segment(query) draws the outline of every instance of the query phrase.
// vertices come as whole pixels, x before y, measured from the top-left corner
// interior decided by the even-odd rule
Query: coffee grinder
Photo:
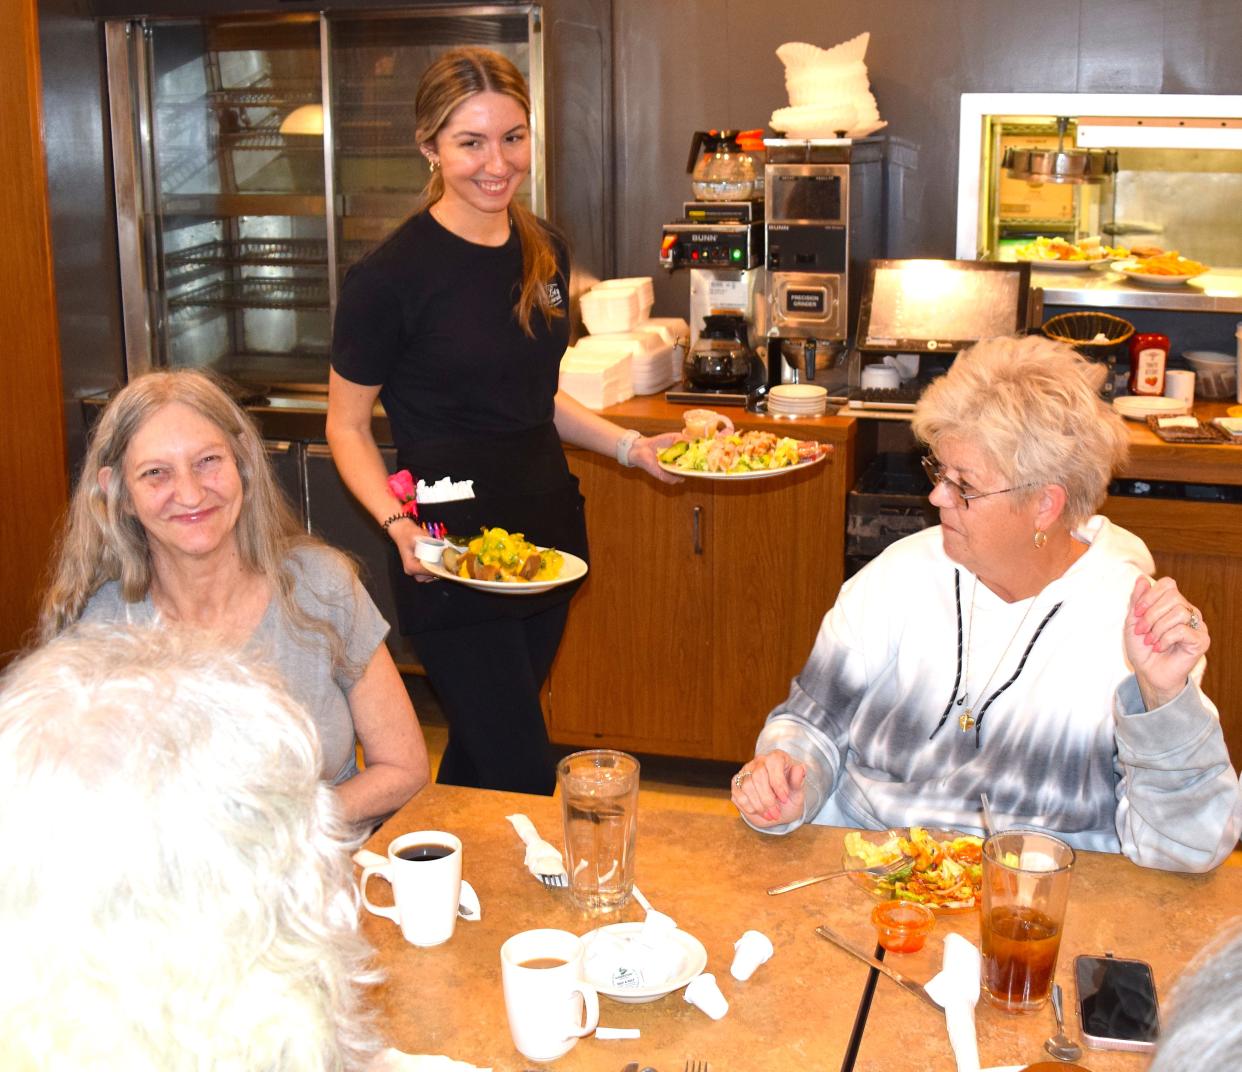
[[[830,394],[843,392],[846,376],[841,359],[855,321],[866,262],[883,256],[883,139],[765,139],[765,240],[768,386],[789,382],[817,383],[828,388]]]

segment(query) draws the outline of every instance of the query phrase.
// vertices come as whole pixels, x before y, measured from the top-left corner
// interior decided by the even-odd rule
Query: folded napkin
[[[477,1066],[441,1055],[410,1055],[389,1047],[377,1054],[367,1067],[367,1072],[491,1072],[490,1066]]]
[[[948,1035],[956,1059],[958,1072],[980,1072],[980,1063],[975,1022],[975,1009],[980,993],[981,956],[978,949],[965,938],[954,932],[945,936],[942,970],[926,984],[926,990],[945,1011]]]
[[[565,875],[566,872],[560,851],[548,842],[540,838],[532,822],[523,813],[505,816],[526,846],[524,864],[534,876],[551,875]]]

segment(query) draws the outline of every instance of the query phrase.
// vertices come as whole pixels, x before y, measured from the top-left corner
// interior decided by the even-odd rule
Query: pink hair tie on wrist
[[[418,521],[417,492],[416,482],[408,470],[401,470],[387,477],[387,487],[402,505],[401,512],[387,519],[381,524],[386,532],[390,524],[404,517],[409,517]]]

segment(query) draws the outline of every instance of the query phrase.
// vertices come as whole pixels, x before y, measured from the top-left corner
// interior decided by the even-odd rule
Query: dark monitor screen
[[[859,316],[857,349],[911,352],[957,352],[984,338],[1026,333],[1029,292],[1029,264],[942,260],[876,260],[869,263]]]

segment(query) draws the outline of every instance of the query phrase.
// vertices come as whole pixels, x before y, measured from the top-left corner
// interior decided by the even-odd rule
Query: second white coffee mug
[[[511,1035],[518,1051],[532,1061],[545,1062],[557,1059],[573,1048],[578,1039],[593,1032],[598,1025],[599,1009],[597,992],[583,977],[584,948],[581,939],[570,932],[552,929],[536,929],[515,934],[503,944],[500,951],[503,992]]]
[[[462,843],[455,835],[441,831],[419,831],[399,836],[390,843],[385,864],[365,867],[359,882],[363,904],[372,913],[390,919],[398,924],[406,941],[421,947],[436,946],[446,941],[453,935],[465,883],[462,879]],[[373,874],[384,878],[392,885],[394,904],[389,906],[375,904],[367,897],[367,884]]]

